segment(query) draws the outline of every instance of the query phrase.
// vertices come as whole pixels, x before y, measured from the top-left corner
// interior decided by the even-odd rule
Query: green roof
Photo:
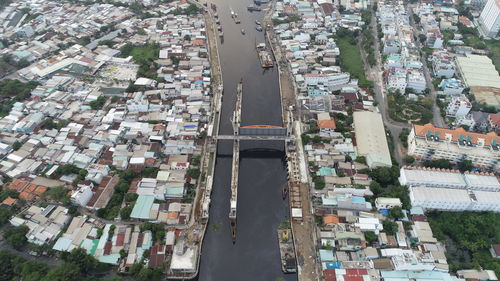
[[[150,218],[149,214],[152,206],[154,202],[154,196],[152,195],[139,195],[139,196],[130,216],[133,218],[144,219],[148,219]]]

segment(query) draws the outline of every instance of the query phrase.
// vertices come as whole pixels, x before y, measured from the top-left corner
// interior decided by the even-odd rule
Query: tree
[[[378,240],[378,237],[374,232],[370,231],[366,231],[368,232],[364,232],[365,237],[366,241],[368,241],[370,244]]]
[[[135,171],[131,169],[127,169],[122,173],[121,178],[125,180],[130,183],[137,175]]]
[[[80,270],[78,266],[70,263],[63,263],[62,265],[51,270],[41,281],[66,281],[79,280],[80,278]]]
[[[186,175],[191,178],[194,179],[198,179],[201,173],[199,169],[188,169]]]
[[[312,138],[312,142],[316,144],[321,143],[322,139],[320,136],[317,135]]]
[[[369,175],[375,180],[383,186],[386,185],[396,183],[397,180],[399,176],[399,167],[395,165],[391,167],[381,167],[373,169],[369,172]]]
[[[86,250],[82,248],[75,248],[67,255],[63,257],[66,262],[66,263],[74,265],[78,268],[81,273],[86,274],[90,273],[91,272],[97,268],[98,262],[95,258],[87,254]]]
[[[132,265],[129,271],[132,276],[137,276],[142,269],[143,267],[142,263],[136,263]]]
[[[8,228],[5,232],[4,236],[7,242],[13,246],[14,248],[19,249],[26,245],[27,241],[26,235],[29,231],[29,230],[28,226],[24,225],[20,225],[22,226],[12,227]]]
[[[378,197],[378,193],[379,194],[383,192],[383,188],[382,187],[379,183],[375,181],[371,181],[370,185],[370,189],[374,195],[374,197]]]
[[[402,208],[398,206],[394,206],[396,207],[391,208],[388,215],[389,218],[396,219],[403,218],[404,216]]]
[[[452,167],[452,165],[448,160],[444,159],[439,159],[437,160],[427,160],[423,162],[423,165],[427,167],[445,169],[451,169]]]
[[[355,160],[355,162],[357,162],[362,164],[366,164],[366,157],[364,156],[357,156]]]
[[[383,227],[384,231],[388,233],[390,235],[394,235],[398,230],[398,225],[396,223],[389,220],[384,220],[383,223]]]
[[[303,145],[306,145],[310,143],[311,138],[310,136],[306,134],[302,134],[301,137],[301,138]]]
[[[187,34],[187,35],[184,36],[184,40],[187,41],[191,41],[191,36]]]
[[[106,101],[106,98],[103,96],[99,96],[95,101],[91,101],[89,104],[92,110],[97,110],[102,109]]]
[[[425,44],[426,40],[426,36],[422,34],[419,34],[419,36],[418,34],[419,40],[421,44]]]
[[[134,193],[129,193],[125,194],[125,198],[124,196],[126,202],[132,202],[137,200],[138,196],[138,194]]]
[[[47,199],[48,198],[54,201],[60,202],[64,204],[66,204],[70,202],[70,196],[68,193],[69,190],[64,186],[60,186],[49,189],[41,195],[43,199]]]
[[[458,163],[458,168],[462,173],[466,171],[470,171],[474,168],[473,164],[471,160],[463,160]]]
[[[36,281],[40,280],[46,275],[48,271],[48,267],[47,264],[35,261],[28,261],[19,265],[20,280],[27,281]]]
[[[121,209],[120,214],[120,215],[123,220],[127,220],[130,219],[130,215],[133,209],[134,205],[134,204],[127,206]]]
[[[6,223],[10,218],[11,214],[9,210],[5,208],[0,208],[0,225],[2,225]]]
[[[410,164],[409,165],[414,163],[415,162],[415,158],[409,155],[406,155],[404,159],[404,161],[406,164]]]
[[[12,146],[12,149],[16,151],[20,149],[22,147],[22,143],[18,141],[15,141]]]

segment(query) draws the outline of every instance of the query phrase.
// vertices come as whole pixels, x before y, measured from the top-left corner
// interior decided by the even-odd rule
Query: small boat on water
[[[255,22],[256,25],[261,25],[261,22],[257,20]]]
[[[248,5],[250,6],[247,6],[247,10],[251,12],[254,11],[261,11],[261,8],[257,6],[252,5]]]
[[[263,28],[259,25],[260,26],[256,26],[256,30],[260,32],[264,31],[263,30]]]
[[[245,31],[246,30],[242,29],[241,30],[242,35],[245,35]]]

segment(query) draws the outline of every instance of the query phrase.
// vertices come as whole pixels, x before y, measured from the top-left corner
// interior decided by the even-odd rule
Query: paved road
[[[388,107],[382,75],[383,74],[382,61],[378,37],[376,17],[374,13],[372,13],[372,20],[370,24],[375,38],[374,42],[375,44],[375,54],[377,63],[374,67],[370,67],[366,62],[368,76],[373,80],[373,86],[376,98],[378,102],[378,108],[382,116],[385,126],[391,133],[394,145],[394,158],[399,164],[403,164],[402,160],[404,156],[403,148],[399,140],[399,135],[403,128],[409,128],[411,124],[396,122],[390,119],[387,111]],[[364,53],[363,48],[360,48],[363,55]]]
[[[426,56],[422,54],[420,58],[423,65],[424,75],[426,80],[427,86],[431,91],[429,96],[433,101],[433,109],[432,107],[433,115],[433,125],[437,127],[445,128],[447,127],[443,119],[439,108],[436,103],[437,93],[432,82],[432,78],[429,71],[426,60]],[[421,32],[420,31],[419,25],[414,22],[413,17],[413,11],[410,5],[407,6],[411,24],[413,26],[414,36],[417,48],[420,50],[422,50],[424,46],[422,47],[418,36]]]

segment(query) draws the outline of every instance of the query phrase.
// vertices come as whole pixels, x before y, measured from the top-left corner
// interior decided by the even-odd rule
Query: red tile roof
[[[475,133],[466,131],[461,127],[454,130],[450,129],[438,128],[433,125],[429,123],[424,125],[414,125],[415,130],[415,134],[420,137],[426,137],[427,133],[429,132],[433,135],[437,134],[441,140],[444,140],[446,134],[451,134],[453,142],[457,142],[460,136],[465,139],[468,137],[470,137],[472,143],[477,144],[478,139],[481,138],[485,139],[484,144],[486,146],[490,146],[493,140],[496,140],[496,144],[500,144],[500,138],[495,132],[491,132],[486,134]]]

